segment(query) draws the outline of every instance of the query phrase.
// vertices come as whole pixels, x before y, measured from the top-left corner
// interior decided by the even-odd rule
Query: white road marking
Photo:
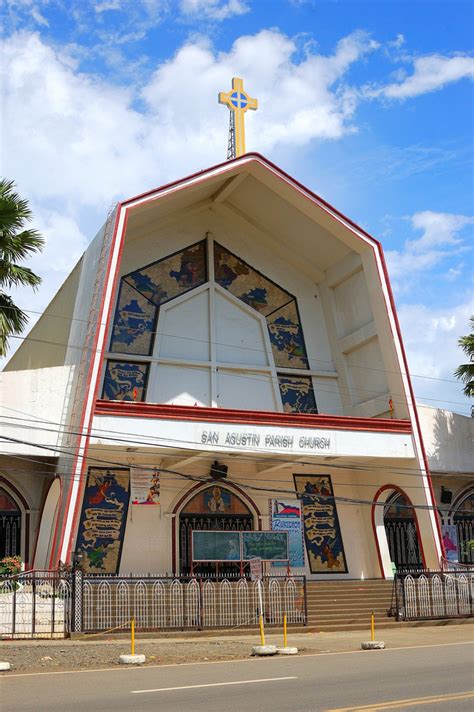
[[[41,676],[87,674],[103,672],[118,672],[123,673],[143,671],[153,669],[162,669],[172,667],[199,666],[245,663],[255,663],[256,659],[252,656],[247,658],[188,662],[182,663],[169,663],[130,667],[120,666],[105,668],[96,668],[73,670],[49,671],[26,673],[5,672],[0,674],[2,681],[26,677]],[[469,645],[473,645],[472,641],[456,641],[458,642],[416,645],[387,648],[379,652],[385,654],[406,650]],[[303,654],[297,657],[300,661],[305,658],[359,654],[367,656],[367,651],[358,649],[346,651],[328,651]],[[284,660],[289,663],[288,657],[270,657],[257,659],[259,664],[267,664],[271,661]]]
[[[213,683],[202,684],[183,686],[160,688],[141,690],[132,690],[131,693],[134,694],[153,693],[167,691],[174,691],[191,689],[215,687],[235,685],[260,683],[282,681],[298,679],[296,676],[286,676],[288,677],[255,679],[249,680],[236,681]]]

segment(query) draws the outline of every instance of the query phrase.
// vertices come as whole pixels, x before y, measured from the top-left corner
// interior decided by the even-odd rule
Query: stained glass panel
[[[245,262],[231,253],[221,246],[215,243],[214,249],[215,279],[219,285],[230,292],[239,299],[265,316],[282,306],[292,299],[292,295],[279,287],[274,283],[252,268]]]
[[[207,264],[206,241],[202,241],[179,252],[151,264],[124,277],[125,281],[130,284],[154,304],[158,306],[196,287],[201,285],[207,281]]]
[[[102,398],[106,400],[135,401],[143,401],[144,399],[148,375],[149,364],[107,360],[106,365]]]
[[[129,353],[139,355],[149,355],[151,348],[156,312],[157,308],[132,287],[122,280],[119,297],[114,320],[110,350],[116,352]]]
[[[280,309],[272,313],[267,319],[269,333],[275,364],[278,367],[283,367],[307,369],[308,363],[305,344],[297,307],[294,300]]]
[[[284,411],[290,413],[298,413],[317,414],[317,407],[311,378],[303,376],[289,376],[279,375],[278,379]]]

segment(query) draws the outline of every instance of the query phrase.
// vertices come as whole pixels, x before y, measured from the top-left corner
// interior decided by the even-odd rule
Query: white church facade
[[[16,545],[30,565],[42,569],[80,558],[86,570],[97,573],[189,573],[192,566],[192,530],[288,530],[291,571],[313,578],[391,578],[395,567],[438,567],[443,550],[440,520],[382,248],[369,234],[259,154],[247,154],[119,204],[3,372],[5,403],[10,408],[0,462],[0,504],[19,511]]]

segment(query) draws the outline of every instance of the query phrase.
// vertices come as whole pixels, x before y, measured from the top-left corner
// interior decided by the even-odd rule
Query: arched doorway
[[[21,511],[19,507],[8,492],[0,486],[0,559],[9,556],[21,555]]]
[[[470,564],[474,563],[474,547],[472,543],[474,540],[474,489],[470,489],[457,503],[453,518],[453,522],[456,527],[458,547],[458,562],[465,564]]]
[[[419,538],[414,510],[409,500],[402,492],[396,491],[388,498],[384,507],[384,524],[391,561],[395,564],[397,570],[422,568],[423,564],[420,551]]]
[[[246,503],[233,491],[223,486],[219,483],[215,483],[201,490],[186,503],[179,514],[179,561],[180,573],[187,574],[191,572],[191,531],[196,530],[221,531],[238,531],[254,529],[254,516]],[[215,572],[215,564],[199,564],[194,571],[200,573]],[[234,573],[238,571],[238,566],[234,564],[219,565],[219,571],[223,573]]]

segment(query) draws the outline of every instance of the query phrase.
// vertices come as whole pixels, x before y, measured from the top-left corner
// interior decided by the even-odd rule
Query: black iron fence
[[[71,627],[72,583],[70,576],[56,571],[30,571],[0,579],[0,638],[64,638],[69,632]]]
[[[395,574],[391,613],[399,620],[424,620],[450,618],[465,618],[474,616],[474,568],[465,568],[464,570],[416,571],[399,573]]]

